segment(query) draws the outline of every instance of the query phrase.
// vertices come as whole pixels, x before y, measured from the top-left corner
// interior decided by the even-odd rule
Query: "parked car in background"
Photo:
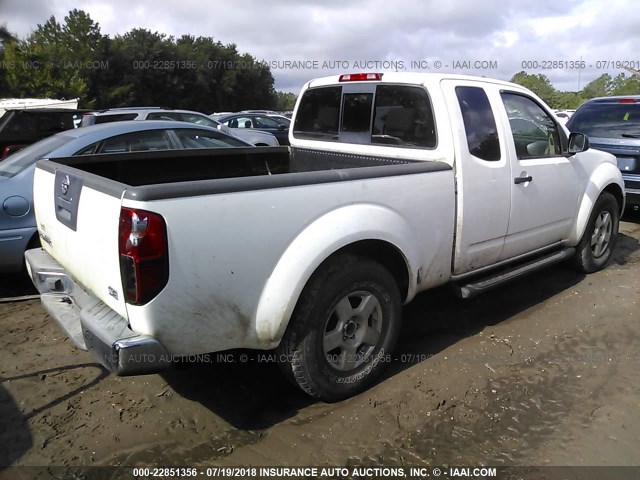
[[[279,123],[274,119],[265,114],[243,113],[238,113],[216,116],[212,116],[213,119],[232,129],[253,129],[267,132],[273,134],[281,145],[289,145],[289,127]]]
[[[246,132],[242,131],[232,131],[218,122],[199,112],[185,110],[169,109],[157,107],[124,107],[92,112],[85,115],[82,121],[83,126],[117,121],[132,120],[163,120],[180,121],[203,125],[218,129],[226,133],[236,137],[255,146],[278,146],[279,144],[276,138],[269,133],[257,131]]]
[[[256,109],[258,110],[243,110],[238,113],[245,113],[262,114],[271,115],[278,114],[278,112],[277,111],[261,109]]]
[[[580,132],[588,135],[591,147],[608,152],[616,156],[618,166],[624,179],[627,196],[627,205],[635,209],[640,208],[640,94],[630,96],[618,96],[595,98],[588,101],[579,107],[568,122],[566,127],[573,132]]]
[[[213,119],[210,119],[216,124],[218,129],[226,133],[256,146],[279,146],[280,144],[277,138],[271,133],[265,131],[250,129],[232,129],[224,125]]]
[[[174,121],[165,123],[144,121],[146,122],[119,122],[71,130],[54,135],[29,146],[16,153],[0,164],[0,273],[15,272],[20,271],[24,266],[23,254],[26,248],[38,245],[38,238],[32,202],[33,198],[32,188],[35,163],[42,158],[58,158],[79,155],[92,155],[131,152],[224,147],[253,147],[252,145],[211,127],[192,125]]]
[[[37,109],[7,109],[0,119],[0,160],[30,144],[57,133],[78,127],[86,110],[82,110],[62,108],[41,108]]]
[[[78,109],[79,98],[69,99],[70,100],[45,98],[4,98],[0,100],[0,117],[4,114],[6,110],[14,110],[37,109],[47,108]]]
[[[576,110],[554,110],[554,114],[561,124],[566,124],[567,122],[571,117],[575,111]]]

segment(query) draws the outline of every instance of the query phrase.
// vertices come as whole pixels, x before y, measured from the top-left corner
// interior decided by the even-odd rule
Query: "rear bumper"
[[[636,207],[640,206],[640,189],[633,189],[627,188],[625,189],[626,197],[626,205],[630,207]]]
[[[636,206],[640,205],[640,175],[636,174],[628,174],[622,171],[622,175],[625,185],[626,201],[628,206]]]
[[[27,270],[34,284],[40,293],[42,304],[49,314],[60,326],[69,338],[80,348],[88,351],[106,368],[113,373],[121,376],[154,373],[167,368],[171,365],[171,357],[159,341],[153,337],[139,334],[131,330],[126,320],[101,301],[86,292],[67,274],[62,266],[44,250],[40,248],[24,252]]]

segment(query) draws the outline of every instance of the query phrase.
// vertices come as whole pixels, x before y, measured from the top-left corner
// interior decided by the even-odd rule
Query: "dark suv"
[[[628,205],[636,209],[640,208],[640,95],[594,98],[586,102],[578,108],[566,125],[571,132],[580,132],[588,135],[591,147],[608,152],[616,156],[618,165],[624,179]]]
[[[51,108],[8,110],[0,117],[0,161],[12,153],[30,144],[57,133],[80,126],[83,114],[86,110]]]

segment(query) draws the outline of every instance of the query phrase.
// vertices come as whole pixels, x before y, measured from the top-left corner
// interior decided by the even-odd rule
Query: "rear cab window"
[[[426,89],[420,86],[389,84],[369,84],[364,83],[341,86],[315,87],[305,91],[300,103],[293,128],[295,138],[361,144],[375,144],[413,148],[434,149],[437,145],[436,128],[432,106]]]
[[[330,87],[322,87],[307,90],[304,94],[297,112],[294,125],[294,136],[307,139],[330,140],[338,140],[338,129],[342,88],[341,86],[332,86]]]

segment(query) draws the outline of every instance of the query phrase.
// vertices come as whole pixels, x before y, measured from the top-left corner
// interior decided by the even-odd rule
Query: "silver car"
[[[200,148],[254,147],[252,145],[237,138],[226,134],[215,128],[175,121],[160,122],[154,121],[125,121],[98,125],[66,131],[44,139],[21,150],[0,163],[0,273],[19,272],[24,266],[23,254],[26,249],[37,246],[39,241],[33,209],[33,195],[32,188],[35,163],[42,158],[58,158],[78,155],[120,153],[126,152]]]
[[[170,120],[187,122],[217,128],[227,134],[232,135],[256,146],[280,146],[276,137],[266,132],[240,132],[234,131],[223,125],[211,118],[199,112],[187,110],[171,109],[156,107],[122,107],[88,113],[83,116],[82,126],[126,120]]]

